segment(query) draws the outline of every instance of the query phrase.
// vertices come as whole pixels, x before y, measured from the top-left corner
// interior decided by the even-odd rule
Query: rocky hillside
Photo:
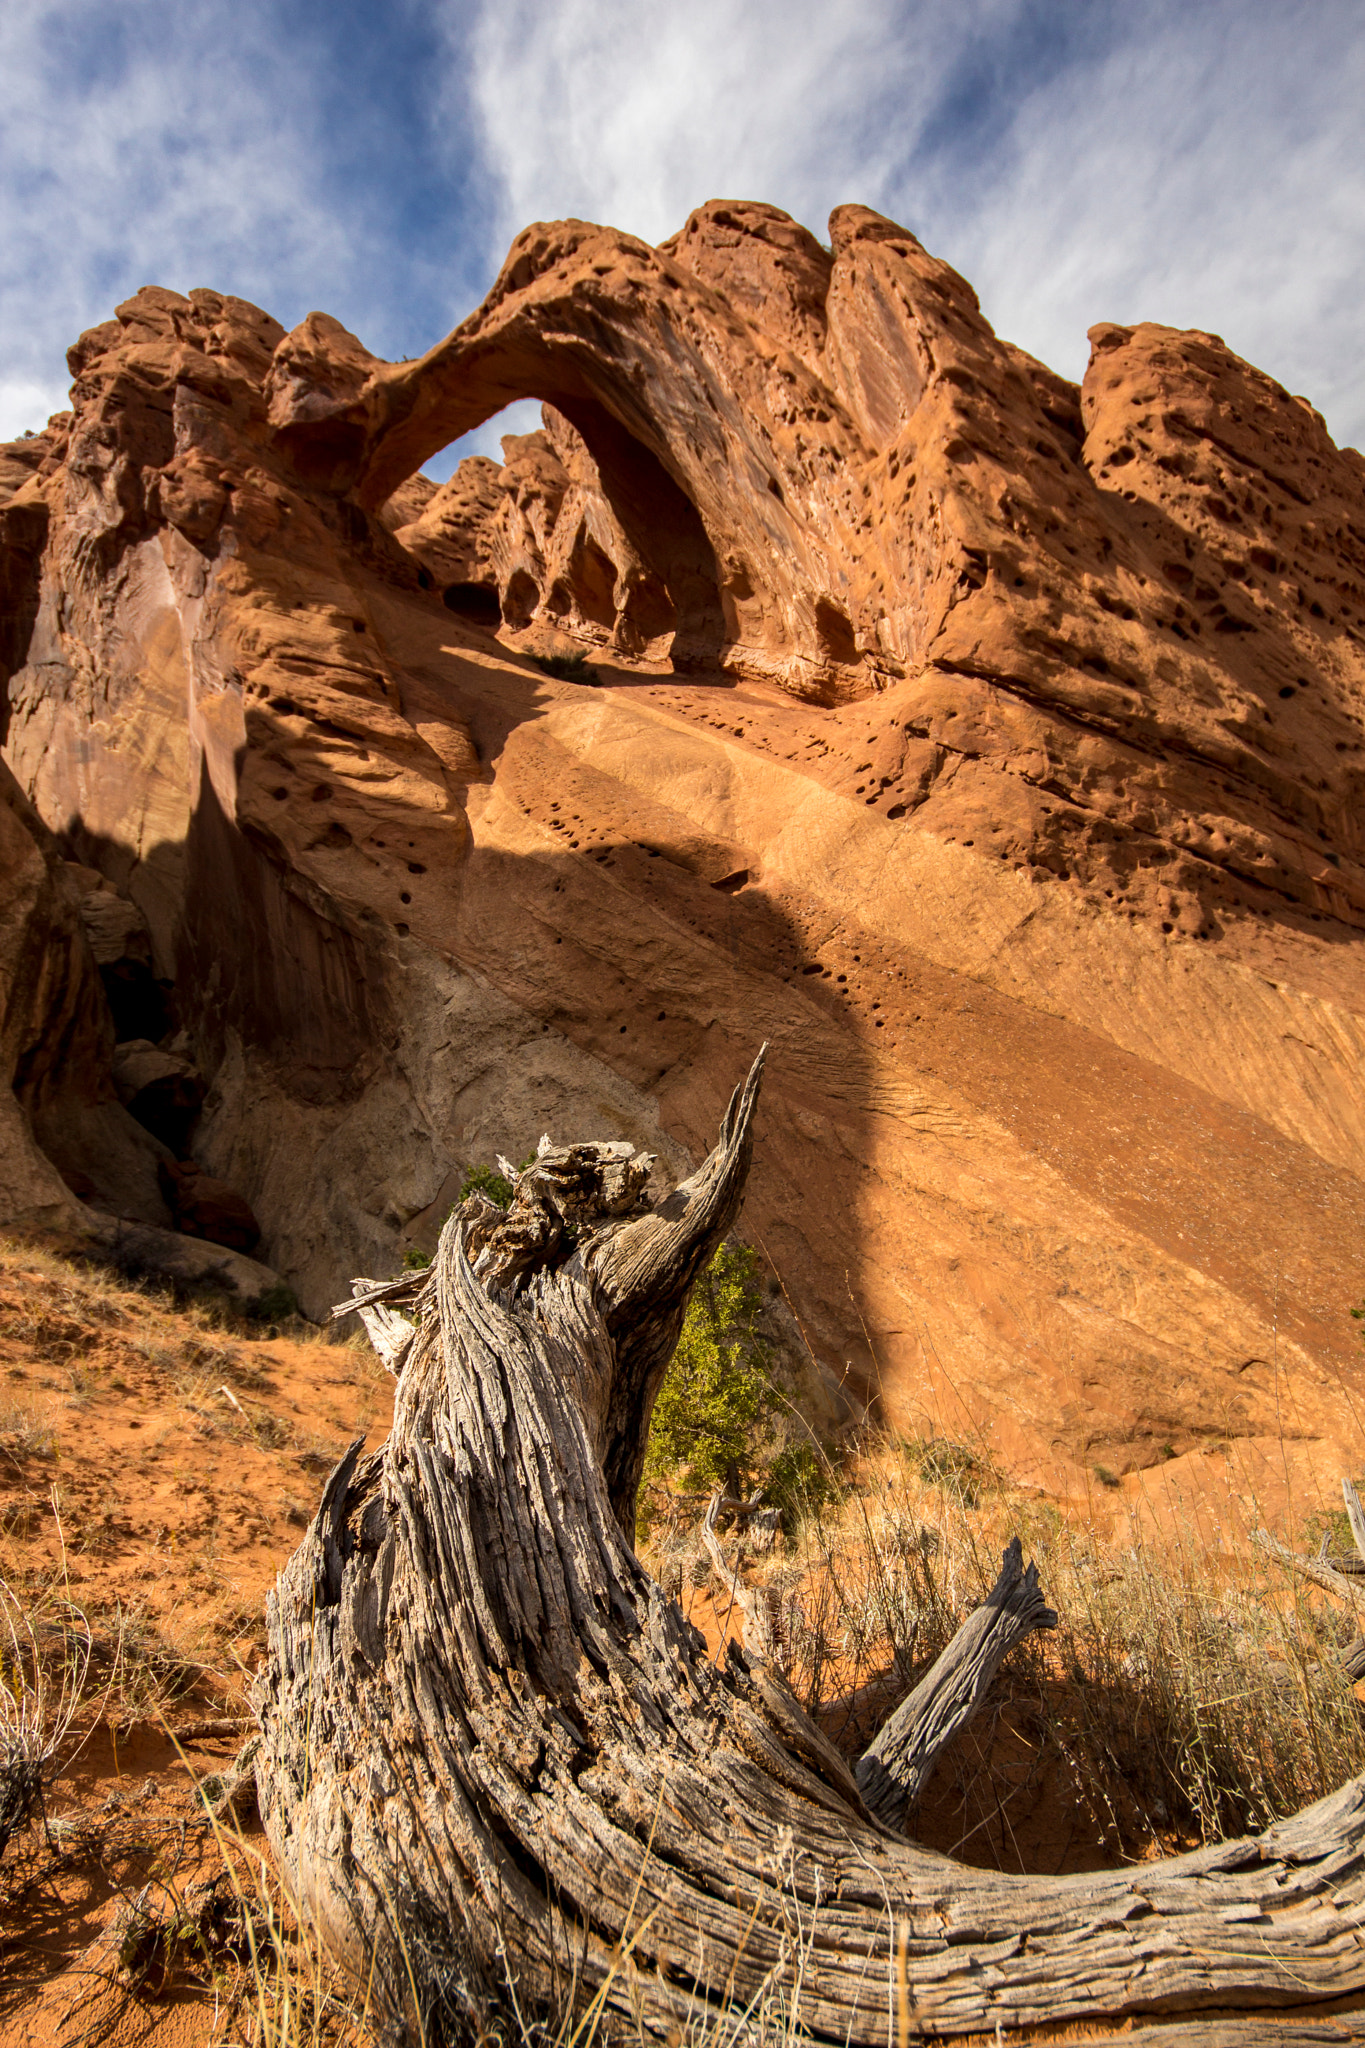
[[[145,289],[71,349],[72,411],[0,453],[0,663],[7,678],[0,963],[4,986],[3,1221],[171,1247],[260,1292],[282,1274],[312,1313],[435,1232],[470,1160],[529,1152],[539,1135],[627,1135],[675,1174],[696,1158],[759,1039],[774,1046],[745,1229],[779,1274],[821,1368],[919,1434],[979,1435],[1016,1472],[1064,1479],[1294,1440],[1332,1475],[1360,1462],[1353,1304],[1364,1296],[1365,464],[1313,412],[1209,334],[1099,326],[1080,390],[994,336],[969,286],[896,225],[858,206],[832,216],[829,249],[771,206],[711,203],[660,249],[578,221],[528,228],[481,308],[422,360],[385,365],[321,313],[288,335],[265,312],[215,292]],[[542,399],[545,427],[434,486],[420,465],[510,401]],[[579,651],[592,668],[554,677],[531,658]]]

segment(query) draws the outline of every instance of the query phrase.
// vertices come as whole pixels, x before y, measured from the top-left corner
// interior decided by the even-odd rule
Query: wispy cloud
[[[911,138],[932,114],[955,52],[1010,12],[1011,0],[962,0],[950,10],[928,1],[866,0],[858,7],[836,7],[823,0],[632,0],[484,0],[474,21],[452,10],[448,32],[452,58],[500,198],[496,223],[503,237],[533,219],[580,215],[658,242],[680,225],[691,207],[714,196],[765,198],[821,223],[832,202],[882,188]]]
[[[1084,329],[1099,320],[1149,320],[1219,331],[1237,352],[1314,400],[1341,441],[1365,440],[1365,358],[1359,341],[1365,307],[1365,18],[1354,5],[1232,5],[1203,0],[1199,6],[1150,4],[1127,11],[1117,32],[1009,104],[997,147],[976,155],[974,171],[958,159],[930,167],[930,208],[940,251],[973,279],[1000,330],[1068,374],[1079,375],[1086,359]]]
[[[91,319],[108,317],[115,301],[142,282],[221,285],[252,295],[338,240],[342,226],[312,202],[297,122],[281,130],[256,83],[278,60],[244,17],[221,0],[184,0],[174,9],[139,0],[115,10],[77,0],[55,6],[38,0],[9,0],[0,14],[0,74],[11,81],[0,139],[0,357],[4,368],[2,432],[41,423],[26,415],[37,400],[44,411],[65,401],[64,348]]]
[[[833,204],[860,198],[903,220],[973,280],[1000,331],[1074,376],[1085,364],[1085,327],[1102,318],[1206,326],[1322,407],[1339,439],[1365,439],[1365,359],[1359,340],[1365,284],[1365,15],[1345,0],[856,0],[386,0],[179,0],[6,0],[0,11],[0,72],[7,94],[0,134],[0,436],[35,424],[65,401],[64,347],[143,281],[236,290],[291,323],[314,305],[335,313],[382,354],[418,353],[479,298],[514,233],[531,219],[580,214],[658,241],[709,196],[768,198],[820,231]]]
[[[982,0],[948,9],[929,0],[873,0],[851,9],[805,0],[559,0],[482,0],[477,16],[450,15],[446,36],[498,201],[492,218],[501,242],[529,219],[581,214],[658,241],[708,196],[759,197],[783,205],[819,232],[832,205],[856,197],[896,215],[972,279],[1001,332],[1073,376],[1085,367],[1085,329],[1099,319],[1154,319],[1221,330],[1232,346],[1314,398],[1341,438],[1365,437],[1365,383],[1359,339],[1365,283],[1365,154],[1360,148],[1365,22],[1353,0],[1265,5],[1258,0],[1134,0],[1124,7],[1031,0]]]
[[[954,53],[1008,16],[1013,0],[961,0],[951,11],[924,0],[909,10],[897,0],[866,0],[859,8],[831,6],[824,0],[590,0],[480,0],[475,9],[437,2],[447,47],[446,131],[471,126],[488,175],[489,208],[480,226],[494,268],[514,233],[533,220],[582,216],[657,243],[679,227],[693,207],[712,197],[761,198],[783,206],[822,234],[831,205],[846,199],[878,199],[912,136],[933,117]],[[468,436],[430,470],[439,476],[459,455],[496,452],[499,435],[529,424],[508,414]]]
[[[5,115],[0,127],[0,436],[33,426],[66,399],[65,347],[141,284],[207,285],[255,300],[290,325],[315,306],[335,313],[382,353],[415,353],[436,338],[475,298],[487,262],[469,223],[479,217],[478,169],[450,136],[439,151],[434,140],[435,33],[421,0],[375,8],[368,0],[187,0],[5,0],[0,10],[0,75],[5,81]]]

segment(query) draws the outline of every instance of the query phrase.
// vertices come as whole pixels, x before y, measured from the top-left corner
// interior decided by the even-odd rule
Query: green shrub
[[[493,1167],[483,1164],[475,1164],[466,1169],[461,1186],[460,1203],[475,1191],[482,1193],[499,1208],[506,1211],[512,1202],[514,1190],[507,1178]],[[405,1270],[425,1270],[431,1263],[431,1254],[415,1245],[404,1250],[401,1264]],[[459,1203],[447,1211],[440,1225],[442,1230]],[[535,1154],[521,1163],[520,1172],[535,1162]]]
[[[770,1353],[756,1331],[762,1302],[757,1255],[748,1247],[722,1244],[696,1286],[675,1354],[656,1399],[646,1454],[645,1477],[650,1481],[678,1472],[697,1491],[725,1482],[733,1465],[745,1485],[753,1465],[756,1434],[777,1398],[770,1379]]]
[[[584,684],[595,684],[600,680],[597,671],[582,653],[569,654],[530,655],[530,661],[543,672],[558,679]]]
[[[515,1191],[508,1179],[494,1168],[483,1164],[470,1166],[465,1175],[461,1189],[461,1202],[473,1192],[477,1191],[483,1194],[503,1210],[509,1209]],[[523,1162],[522,1170],[534,1161]]]
[[[788,1537],[794,1537],[801,1523],[819,1512],[839,1491],[828,1459],[810,1440],[802,1440],[777,1452],[769,1465],[764,1486],[765,1498],[782,1513],[783,1528]]]

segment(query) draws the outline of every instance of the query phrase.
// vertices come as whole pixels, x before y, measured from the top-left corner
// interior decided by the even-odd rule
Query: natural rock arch
[[[434,454],[518,400],[539,397],[575,424],[600,467],[609,497],[670,592],[685,660],[720,659],[744,672],[771,676],[808,697],[858,694],[870,687],[849,613],[846,540],[864,513],[860,467],[873,453],[826,384],[801,357],[745,322],[725,293],[675,257],[680,239],[660,250],[611,230],[571,221],[529,228],[514,242],[501,276],[481,307],[427,355],[412,363],[382,364],[326,316],[312,315],[277,350],[268,393],[274,430],[301,475],[377,509]],[[768,234],[802,237],[802,253],[828,282],[829,258],[814,239],[772,208],[750,206],[753,245],[771,255]]]
[[[728,634],[715,553],[695,505],[656,456],[602,404],[542,386],[544,431],[505,438],[503,467],[483,458],[467,461],[442,490],[402,488],[381,515],[449,608],[475,624],[519,632],[536,623],[631,657],[668,655],[676,669],[715,671],[722,663]]]
[[[922,1747],[883,1735],[854,1776],[761,1661],[731,1646],[721,1667],[639,1563],[630,1540],[644,1429],[696,1275],[739,1211],[749,1161],[762,1058],[732,1100],[714,1153],[655,1211],[635,1204],[646,1166],[624,1146],[573,1146],[539,1160],[536,1196],[503,1219],[472,1203],[446,1227],[415,1332],[397,1331],[394,1433],[378,1453],[345,1457],[269,1605],[269,1657],[254,1698],[263,1733],[257,1779],[268,1835],[302,1906],[359,1980],[394,2040],[429,2047],[466,2036],[509,1982],[526,2009],[596,2007],[608,2035],[668,2039],[727,2008],[800,2001],[799,2029],[814,2041],[882,2044],[901,2010],[902,2039],[1142,2014],[1312,2006],[1365,1988],[1365,1783],[1358,1781],[1265,1834],[1153,1865],[1052,1880],[970,1870],[920,1848],[873,1818],[894,1809],[886,1778],[907,1789],[952,1720],[932,1704],[918,1715]],[[1035,1581],[1007,1560],[1000,1586],[962,1634],[958,1671],[988,1672],[987,1640],[1019,1596],[1018,1627],[1045,1622]],[[1232,2044],[1281,2038],[1267,2027],[1186,2024],[1159,2037]]]
[[[596,400],[559,395],[550,400],[578,434],[594,464],[602,493],[638,567],[632,588],[619,593],[624,626],[641,645],[663,630],[671,631],[675,666],[719,665],[728,636],[715,552],[696,505],[653,448],[622,424],[615,414]]]

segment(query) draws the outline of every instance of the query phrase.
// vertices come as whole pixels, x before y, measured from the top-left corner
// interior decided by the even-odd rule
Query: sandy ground
[[[383,1438],[391,1418],[391,1382],[367,1347],[216,1326],[211,1317],[17,1248],[0,1248],[0,1574],[36,1623],[40,1644],[60,1669],[62,1629],[79,1644],[87,1621],[93,1645],[81,1718],[86,1742],[47,1800],[54,1854],[15,1839],[0,1866],[0,2044],[183,2043],[254,2038],[249,1964],[225,1952],[211,1972],[187,1952],[168,1976],[158,1955],[132,1972],[118,1969],[118,1951],[142,1894],[163,1919],[172,1896],[194,1904],[212,1881],[230,1899],[225,1861],[254,1899],[263,1889],[251,1855],[261,1844],[249,1810],[228,1853],[206,1825],[194,1784],[228,1770],[248,1731],[243,1687],[262,1650],[265,1594],[310,1517],[326,1473],[353,1437]]]

